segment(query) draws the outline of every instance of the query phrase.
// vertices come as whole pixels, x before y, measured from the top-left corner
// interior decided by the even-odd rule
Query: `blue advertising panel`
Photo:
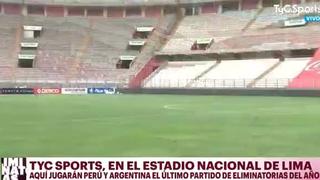
[[[88,88],[88,94],[115,94],[115,88],[111,87],[107,88]]]

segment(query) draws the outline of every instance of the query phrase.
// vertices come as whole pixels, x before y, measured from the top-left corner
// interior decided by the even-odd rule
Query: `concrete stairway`
[[[217,61],[217,62],[204,71],[195,78],[189,83],[188,83],[186,87],[191,87],[193,83],[200,79],[202,77],[210,71],[217,67],[221,62],[222,61]]]
[[[253,88],[259,80],[263,79],[263,78],[279,66],[282,62],[283,61],[280,61],[278,62],[272,66],[260,75],[250,83],[247,85],[247,88]]]

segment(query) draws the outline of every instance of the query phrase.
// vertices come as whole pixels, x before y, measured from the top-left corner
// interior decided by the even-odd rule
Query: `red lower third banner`
[[[320,158],[1,158],[1,180],[38,180],[61,179],[86,180],[90,179],[94,180],[99,179],[142,179],[214,179],[272,179],[276,180],[285,179],[290,179],[294,180],[301,179],[320,179]]]

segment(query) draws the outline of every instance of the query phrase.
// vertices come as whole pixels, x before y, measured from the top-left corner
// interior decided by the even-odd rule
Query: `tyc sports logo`
[[[302,15],[304,15],[304,19],[305,23],[312,22],[320,22],[320,6],[317,4],[316,4],[305,6],[300,5],[296,4],[290,5],[292,4],[287,4],[282,6],[279,4],[275,4],[274,6],[276,14],[281,15],[287,14],[299,16]]]
[[[26,180],[26,158],[1,158],[1,180]]]

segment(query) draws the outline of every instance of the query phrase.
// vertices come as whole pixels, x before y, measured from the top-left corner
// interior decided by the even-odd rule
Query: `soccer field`
[[[101,96],[0,96],[0,156],[153,156],[320,156],[320,98],[284,97],[194,96],[153,95],[131,95]]]

